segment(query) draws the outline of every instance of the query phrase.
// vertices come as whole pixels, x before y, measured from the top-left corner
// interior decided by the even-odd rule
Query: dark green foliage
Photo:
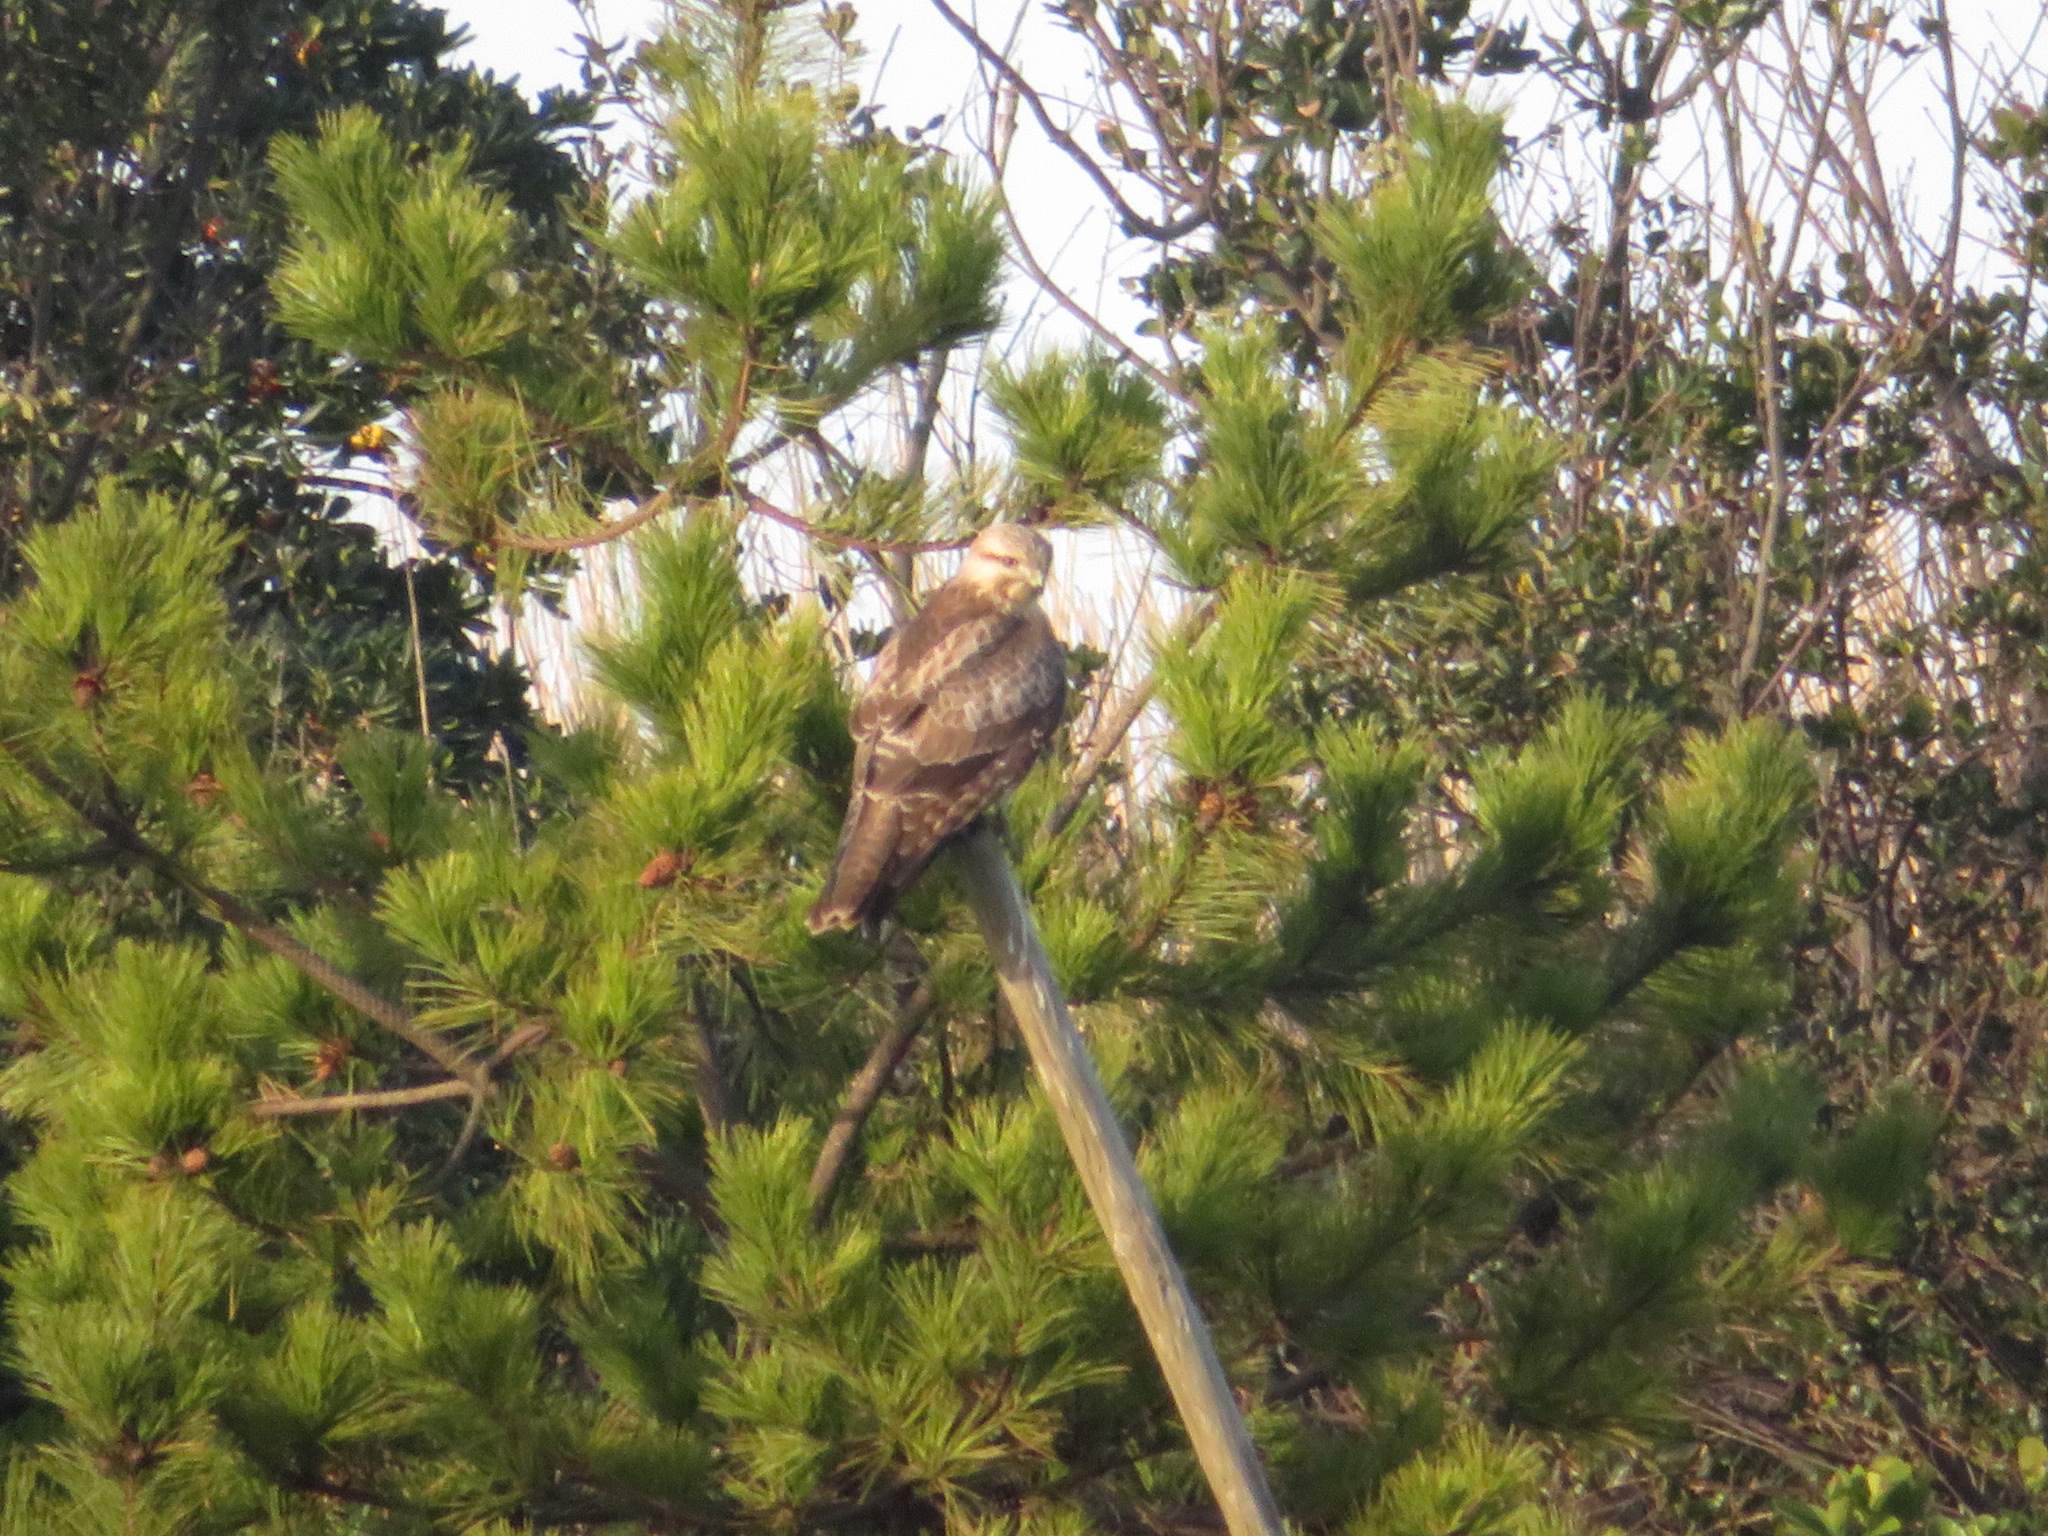
[[[379,115],[402,144],[452,150],[458,139],[498,193],[555,240],[582,178],[555,138],[585,118],[580,102],[552,99],[535,110],[508,87],[442,63],[453,41],[440,14],[405,4],[123,4],[15,4],[0,15],[0,337],[11,388],[0,421],[0,578],[17,581],[24,532],[71,515],[101,476],[210,503],[240,535],[233,568],[233,621],[271,674],[275,727],[317,758],[360,721],[418,725],[420,673],[455,771],[475,776],[495,735],[516,736],[527,719],[517,677],[480,644],[483,604],[461,572],[427,560],[407,582],[325,487],[352,434],[388,411],[389,382],[364,369],[340,370],[278,328],[262,298],[284,241],[280,207],[262,166],[276,136],[310,130],[321,113],[349,105]],[[407,614],[417,610],[422,651],[416,660]]]
[[[1099,167],[1139,210],[1163,209],[1148,331],[1179,339],[1250,317],[1280,337],[1308,380],[1337,379],[1382,342],[1345,301],[1377,276],[1350,251],[1398,251],[1398,239],[1332,241],[1351,219],[1333,187],[1398,204],[1379,172],[1404,158],[1401,128],[1429,129],[1406,95],[1469,49],[1500,45],[1496,67],[1537,70],[1565,105],[1542,138],[1517,146],[1533,220],[1515,250],[1444,241],[1446,261],[1484,249],[1473,280],[1509,282],[1527,297],[1463,339],[1500,353],[1502,388],[1543,422],[1560,467],[1528,525],[1525,559],[1383,594],[1370,625],[1324,625],[1290,683],[1300,711],[1287,750],[1328,731],[1457,766],[1528,747],[1577,696],[1655,712],[1633,767],[1669,771],[1686,733],[1769,719],[1812,746],[1820,796],[1782,883],[1753,891],[1795,953],[1789,973],[1767,974],[1745,950],[1690,952],[1636,983],[1634,1004],[1687,1045],[1619,1063],[1621,1080],[1715,1066],[1757,1033],[1820,1075],[1828,1134],[1802,1174],[1828,1190],[1839,1240],[1859,1259],[1727,1271],[1773,1326],[1694,1335],[1682,1414],[1639,1429],[1631,1448],[1580,1462],[1571,1482],[1619,1527],[1670,1532],[1761,1530],[1776,1498],[1817,1498],[1831,1471],[1900,1456],[1926,1471],[1935,1509],[2038,1526],[2039,1485],[2021,1467],[2042,1433],[2048,1327],[2041,1291],[2041,912],[2043,375],[2035,297],[2044,249],[2043,110],[1956,11],[1911,30],[1897,10],[1857,0],[1811,9],[1664,0],[1588,6],[1542,45],[1463,7],[1423,7],[1394,31],[1384,7],[1310,7],[1284,15],[1124,3],[1066,9],[1098,72],[1137,104],[1099,132]],[[1253,545],[1261,528],[1310,524],[1345,488],[1301,474],[1317,401],[1254,371],[1250,390],[1197,397],[1264,457],[1215,507]],[[1620,951],[1728,929],[1721,873],[1704,864],[1635,913]],[[1951,105],[1952,172],[1969,190],[1948,214],[1914,198],[1907,168],[1921,142],[1888,108],[1913,89]],[[1549,1021],[1596,1018],[1614,983],[1578,963],[1538,968],[1517,1001]],[[1362,879],[1352,851],[1318,834],[1332,885]],[[1586,1214],[1544,1199],[1527,1212],[1538,1235]],[[1244,62],[1223,104],[1208,89],[1214,59]],[[1855,1215],[1860,1179],[1896,1214],[1873,1223]],[[1822,103],[1781,81],[1863,81]],[[1218,197],[1197,170],[1237,157]],[[1253,803],[1224,795],[1193,805],[1244,816]],[[1416,909],[1425,934],[1442,919],[1441,897]]]
[[[1927,1481],[1915,1476],[1906,1464],[1894,1458],[1881,1458],[1870,1465],[1844,1471],[1829,1480],[1824,1504],[1787,1500],[1778,1506],[1777,1536],[1875,1536],[1876,1531],[1927,1532],[1932,1536],[1972,1536],[1998,1527],[1994,1520],[1986,1517],[1956,1521],[1932,1509],[1932,1490]]]

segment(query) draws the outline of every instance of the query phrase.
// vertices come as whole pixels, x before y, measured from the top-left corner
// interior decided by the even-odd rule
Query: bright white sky
[[[1008,180],[1012,201],[1034,252],[1076,298],[1127,332],[1143,315],[1117,288],[1115,277],[1143,270],[1151,250],[1120,238],[1090,183],[1027,125],[1017,136]],[[867,50],[860,73],[868,99],[891,126],[908,127],[942,116],[957,147],[961,108],[981,95],[973,53],[925,0],[857,0],[856,38]],[[517,76],[530,90],[576,82],[575,37],[582,25],[570,0],[437,0],[453,21],[469,29],[468,56],[503,76]],[[993,40],[1015,39],[1011,54],[1053,104],[1086,98],[1086,50],[1034,0],[965,0],[957,6]],[[1907,69],[1885,99],[1877,130],[1896,149],[1902,182],[1926,181],[1926,195],[1938,206],[1945,198],[1948,125],[1923,87],[1933,79],[1930,69]],[[2044,0],[1950,0],[1962,59],[2030,59],[2037,72],[2048,60],[2043,41]],[[1509,113],[1509,128],[1527,143],[1566,112],[1553,93],[1526,77],[1510,88],[1481,80],[1474,94]],[[592,0],[597,24],[608,38],[645,38],[660,19],[662,0]],[[1537,31],[1562,36],[1578,11],[1576,0],[1518,0],[1503,9],[1534,18]],[[1041,336],[1046,301],[1020,281],[1012,301],[1013,335]],[[1908,43],[1922,42],[1912,23],[1924,5],[1900,5],[1892,33]],[[1667,148],[1663,162],[1683,182],[1683,160]],[[1691,131],[1685,122],[1669,122],[1666,134],[1676,141]],[[1084,143],[1094,114],[1081,110]],[[1524,185],[1541,199],[1540,174]],[[1052,325],[1055,336],[1069,331],[1063,318]],[[1983,122],[1981,101],[1972,128]]]

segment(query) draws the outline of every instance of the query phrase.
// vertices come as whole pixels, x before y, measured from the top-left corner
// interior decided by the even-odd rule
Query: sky
[[[1143,269],[1148,249],[1120,239],[1086,178],[1041,137],[1029,131],[1019,133],[1008,181],[1032,250],[1074,296],[1127,329],[1143,316],[1135,304],[1117,290],[1115,278]],[[869,102],[892,127],[914,126],[943,116],[951,143],[959,145],[963,105],[982,96],[973,54],[926,0],[857,0],[856,35],[866,50],[858,75]],[[584,25],[569,0],[436,0],[471,36],[466,56],[504,76],[516,76],[530,89],[576,82],[575,37]],[[962,0],[958,7],[992,39],[1014,38],[1012,55],[1055,104],[1083,90],[1085,49],[1050,17],[1040,0]],[[1929,198],[1944,198],[1947,124],[1920,85],[1933,78],[1925,71],[1905,70],[1876,127],[1909,182],[1924,172]],[[1953,0],[1951,10],[1961,55],[2048,58],[2042,0]],[[1510,89],[1478,81],[1475,99],[1508,112],[1510,132],[1531,144],[1563,111],[1555,96],[1527,77]],[[607,38],[647,36],[661,17],[661,0],[591,0],[592,15]],[[1523,0],[1507,9],[1535,17],[1536,31],[1561,37],[1576,13],[1576,0]],[[1020,289],[1013,302],[1013,330],[1036,332],[1044,300]],[[1925,6],[1900,7],[1892,26],[1908,42],[1919,41],[1907,14]],[[1693,131],[1682,121],[1667,125],[1673,137]],[[1075,109],[1084,128],[1094,117],[1084,106]]]

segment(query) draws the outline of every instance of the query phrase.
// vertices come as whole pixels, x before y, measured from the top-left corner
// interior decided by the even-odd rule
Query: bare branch
[[[1070,775],[1060,798],[1044,824],[1044,836],[1057,837],[1078,812],[1097,778],[1151,701],[1156,687],[1156,680],[1149,677],[1126,693],[1113,713],[1106,717],[1093,735],[1081,759]]]
[[[835,1195],[848,1167],[866,1121],[931,1013],[935,996],[929,976],[922,978],[898,1004],[890,1022],[851,1083],[817,1158],[809,1185],[813,1223],[821,1227],[829,1216]]]
[[[486,1086],[464,1077],[401,1089],[367,1091],[320,1097],[275,1096],[258,1100],[247,1108],[252,1119],[271,1119],[403,1107],[467,1097],[480,1103]],[[547,1023],[528,1023],[508,1036],[486,1063],[486,1078],[520,1051],[546,1037],[552,1030]],[[448,1161],[450,1166],[458,1160],[463,1147],[460,1143]],[[465,1130],[476,1121],[474,1110]]]
[[[1130,232],[1163,244],[1182,239],[1207,223],[1213,214],[1209,197],[1202,197],[1183,217],[1164,223],[1152,220],[1132,208],[1092,155],[1052,119],[1039,94],[1001,51],[994,47],[944,0],[930,0],[941,16],[1030,108],[1042,131],[1092,180]]]
[[[1096,779],[1150,703],[1156,688],[1156,676],[1148,676],[1127,693],[1116,709],[1099,723],[1043,829],[1046,836],[1055,837],[1063,831],[1078,811]],[[1215,618],[1215,605],[1212,601],[1191,617],[1174,641],[1181,646],[1191,646]]]
[[[492,542],[499,546],[540,554],[561,554],[594,547],[614,541],[646,526],[671,508],[678,499],[671,490],[665,488],[648,499],[632,512],[614,521],[600,524],[585,533],[556,537],[546,537],[524,534],[515,529],[501,528],[492,535]]]
[[[361,1110],[399,1108],[474,1096],[476,1091],[470,1083],[455,1078],[404,1089],[374,1091],[308,1098],[282,1096],[258,1100],[247,1108],[249,1115],[257,1120],[345,1113]]]
[[[1025,1040],[1042,1086],[1231,1536],[1279,1536],[1284,1527],[1229,1383],[1084,1042],[1071,1019],[1020,889],[995,834],[984,826],[969,835],[960,855],[961,885],[988,945],[1004,995]]]
[[[1081,304],[1056,283],[1032,252],[1006,193],[997,180],[996,201],[1011,236],[1011,254],[1042,291],[1085,326],[1123,361],[1144,374],[1165,393],[1185,402],[1189,395],[1169,375],[1134,350],[1085,306]]]
[[[777,507],[749,491],[739,491],[739,497],[748,511],[800,532],[817,541],[844,550],[852,550],[872,555],[893,555],[927,553],[961,549],[971,542],[970,538],[927,541],[892,541],[871,539],[823,528],[797,515]]]

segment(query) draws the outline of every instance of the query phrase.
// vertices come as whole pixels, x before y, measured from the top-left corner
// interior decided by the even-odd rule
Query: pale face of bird
[[[1051,545],[1038,531],[1018,524],[998,523],[981,530],[970,547],[957,578],[990,595],[1005,610],[1016,610],[1035,600],[1045,587],[1051,560]]]

